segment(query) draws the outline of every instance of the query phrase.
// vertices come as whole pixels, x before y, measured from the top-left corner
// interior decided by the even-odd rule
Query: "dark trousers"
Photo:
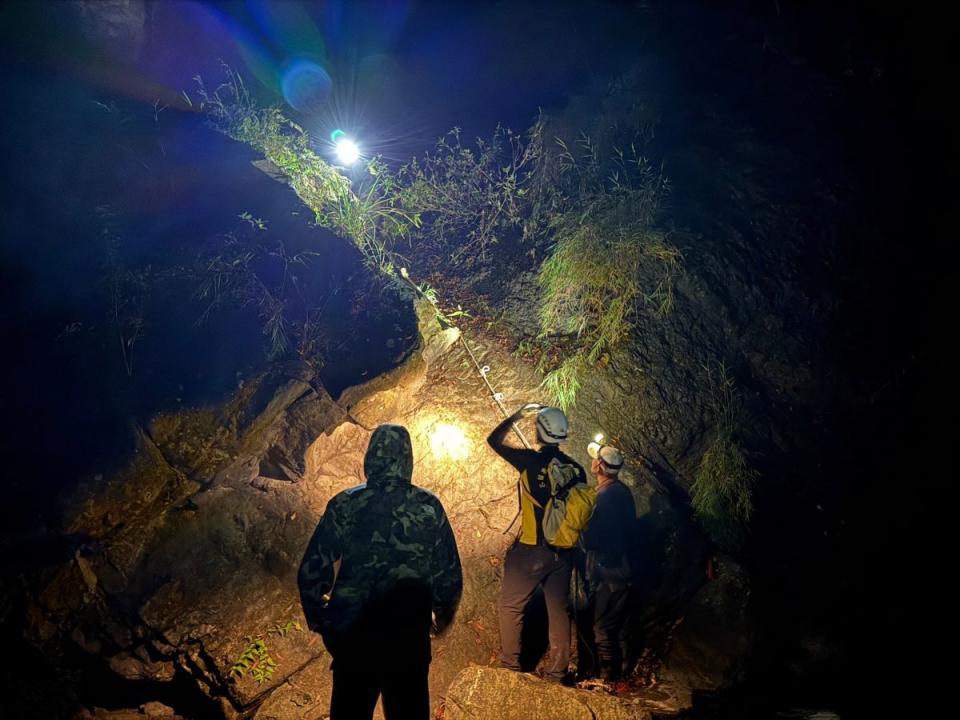
[[[602,677],[607,680],[616,680],[623,676],[630,669],[623,667],[628,657],[628,628],[627,619],[629,607],[630,586],[623,583],[601,582],[596,583],[592,598],[593,614],[593,629],[597,660]]]
[[[428,676],[431,653],[429,633],[431,621],[431,597],[429,588],[419,583],[401,584],[387,593],[367,603],[359,617],[346,632],[327,631],[324,641],[333,658],[333,686],[330,711],[332,720],[371,720],[378,697],[382,695],[384,714],[387,720],[430,720]]]
[[[376,648],[368,648],[369,654],[365,659],[335,660],[333,668],[333,687],[330,711],[330,720],[371,720],[378,697],[382,694],[384,715],[387,720],[430,720],[430,709],[428,683],[429,662],[414,662],[387,664],[378,659]]]
[[[569,551],[555,550],[546,546],[534,546],[516,543],[506,554],[499,612],[501,644],[501,666],[520,671],[521,637],[525,610],[537,587],[542,584],[549,625],[550,660],[546,672],[549,679],[560,680],[566,675],[570,653],[571,625],[568,604],[568,596],[572,563]]]

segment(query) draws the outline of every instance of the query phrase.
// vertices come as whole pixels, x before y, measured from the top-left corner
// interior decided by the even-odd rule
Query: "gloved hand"
[[[517,412],[517,416],[524,417],[535,414],[541,410],[544,406],[540,404],[536,403],[527,403],[520,408]]]

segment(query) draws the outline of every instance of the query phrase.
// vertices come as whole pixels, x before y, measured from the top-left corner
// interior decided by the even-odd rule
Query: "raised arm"
[[[506,437],[515,423],[525,416],[537,412],[542,406],[535,403],[528,403],[497,425],[487,438],[488,443],[494,451],[517,469],[521,469],[530,451],[511,447],[505,444]]]

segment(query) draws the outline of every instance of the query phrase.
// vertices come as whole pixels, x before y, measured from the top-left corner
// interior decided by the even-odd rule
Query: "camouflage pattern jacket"
[[[308,545],[299,573],[300,596],[309,628],[321,633],[334,655],[331,638],[345,636],[379,604],[395,605],[390,598],[398,586],[422,588],[431,608],[425,610],[427,630],[432,609],[436,631],[441,633],[452,620],[462,592],[462,572],[454,536],[440,501],[431,493],[411,484],[413,458],[409,433],[400,425],[382,425],[373,432],[363,464],[367,483],[344,491],[331,499]],[[419,624],[420,618],[398,617],[395,609],[393,621]]]

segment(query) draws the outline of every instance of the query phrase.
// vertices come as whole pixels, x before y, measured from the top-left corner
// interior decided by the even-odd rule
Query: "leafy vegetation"
[[[604,354],[627,336],[642,305],[662,317],[672,310],[674,279],[681,270],[682,256],[654,226],[661,195],[666,189],[666,180],[632,146],[629,155],[614,147],[611,172],[604,173],[605,164],[590,137],[580,136],[578,157],[560,140],[560,168],[567,197],[563,204],[569,209],[549,221],[555,243],[548,258],[541,265],[538,278],[544,294],[540,312],[541,336],[567,336],[575,339],[562,364],[548,372],[543,383],[559,405],[565,409],[574,403],[582,371],[598,362]],[[644,278],[653,278],[647,286]]]
[[[539,143],[527,141],[509,129],[497,127],[489,141],[478,139],[475,148],[463,146],[459,128],[455,128],[438,140],[433,151],[412,160],[398,172],[403,205],[414,210],[425,220],[417,239],[448,253],[451,263],[469,265],[488,260],[493,246],[520,226],[529,211],[523,200],[538,156]],[[530,138],[538,137],[543,123],[538,123],[530,132]]]
[[[753,510],[752,491],[759,473],[750,466],[736,435],[737,425],[737,394],[734,382],[723,364],[715,371],[708,370],[708,384],[711,389],[711,403],[716,416],[714,435],[701,460],[691,492],[691,501],[695,516],[710,536],[719,546],[734,550],[741,546]]]
[[[265,641],[259,637],[248,636],[244,639],[248,642],[247,647],[238,659],[232,665],[230,671],[230,677],[239,680],[248,672],[258,684],[271,680],[278,664],[271,656]]]
[[[393,172],[376,157],[368,163],[366,178],[353,187],[350,180],[314,152],[308,134],[276,108],[257,108],[239,76],[227,68],[227,81],[209,93],[197,77],[201,105],[221,131],[258,149],[286,175],[300,198],[314,211],[317,223],[351,240],[372,268],[392,279],[398,266],[398,240],[415,242],[422,256],[428,248],[446,258],[446,263],[468,267],[491,261],[494,249],[509,240],[514,244],[528,244],[546,258],[538,269],[542,298],[539,342],[551,349],[540,356],[546,360],[544,387],[562,408],[573,406],[585,371],[607,357],[608,351],[628,335],[638,313],[647,310],[661,317],[672,310],[674,282],[682,267],[682,255],[655,226],[660,200],[668,183],[640,152],[654,133],[655,120],[649,112],[641,113],[629,133],[606,133],[603,146],[582,132],[575,142],[558,137],[548,141],[549,120],[542,116],[523,136],[498,126],[489,140],[466,146],[456,128],[438,141],[434,149]],[[279,353],[289,346],[281,302],[261,292],[257,301],[273,348]],[[253,227],[261,229],[254,217],[244,218]],[[217,273],[232,268],[216,266]]]
[[[195,298],[206,305],[197,323],[202,323],[212,311],[226,302],[255,308],[262,323],[262,330],[267,340],[268,356],[274,360],[294,350],[307,366],[318,370],[323,361],[323,353],[318,350],[323,341],[320,319],[323,307],[316,304],[308,291],[302,287],[298,267],[305,270],[318,253],[307,250],[290,255],[282,242],[269,242],[258,237],[243,240],[234,234],[227,234],[220,246],[200,258],[197,270]],[[247,223],[251,220],[241,216]]]
[[[303,628],[299,622],[295,620],[292,620],[282,624],[275,624],[268,632],[276,635],[280,637],[285,637],[295,630],[302,632]]]
[[[543,387],[560,407],[566,409],[573,405],[581,385],[581,380],[585,366],[583,353],[575,353],[562,361],[560,365],[546,374],[542,383]]]
[[[249,672],[251,676],[259,685],[272,679],[274,673],[278,666],[277,662],[271,655],[265,640],[262,635],[246,637],[247,645],[240,657],[232,664],[229,675],[233,679],[240,680]],[[304,631],[301,625],[297,620],[292,620],[285,623],[277,623],[267,631],[267,635],[274,635],[278,637],[286,637],[295,630],[300,632]]]
[[[207,91],[200,77],[196,77],[202,110],[206,112],[220,131],[257,149],[284,174],[299,197],[314,212],[316,222],[349,240],[359,249],[368,265],[388,276],[393,276],[396,265],[394,246],[396,240],[420,225],[420,215],[401,206],[396,178],[377,157],[367,163],[368,179],[355,191],[350,180],[336,168],[319,157],[311,146],[311,139],[304,129],[286,117],[278,107],[259,108],[251,97],[240,76],[226,66],[226,81],[211,92]]]
[[[581,134],[572,149],[561,137],[546,143],[549,121],[542,116],[523,137],[498,127],[490,141],[478,141],[476,150],[464,147],[456,129],[440,140],[432,153],[405,166],[399,174],[405,204],[417,210],[425,220],[416,237],[435,248],[445,248],[453,265],[483,262],[503,237],[545,248],[547,258],[540,266],[539,279],[543,294],[539,317],[541,343],[560,345],[560,352],[541,352],[541,358],[555,359],[545,370],[544,387],[562,408],[574,404],[585,371],[628,335],[634,318],[644,307],[660,317],[672,311],[674,282],[682,267],[682,255],[655,226],[660,200],[668,184],[637,149],[652,135],[653,125],[646,114],[640,116],[644,123],[624,150],[612,143],[605,154],[587,134]]]

